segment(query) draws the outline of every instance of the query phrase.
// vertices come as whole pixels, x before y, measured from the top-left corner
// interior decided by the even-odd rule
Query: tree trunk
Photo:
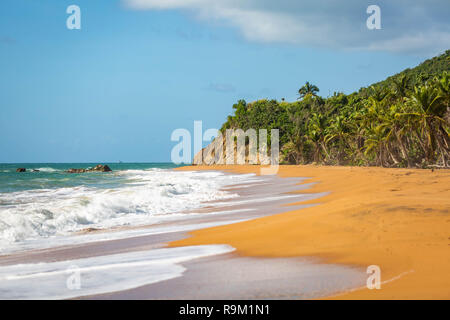
[[[408,168],[412,167],[411,161],[404,146],[403,142],[396,129],[395,131],[395,135],[399,144],[399,147],[401,151],[403,157],[407,162]]]

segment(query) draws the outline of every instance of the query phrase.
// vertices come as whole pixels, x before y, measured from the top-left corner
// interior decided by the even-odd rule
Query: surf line
[[[414,270],[410,270],[401,273],[387,280],[381,282],[381,285],[389,283],[397,280],[408,274],[416,272]],[[354,292],[360,290],[366,289],[368,287],[366,286],[361,286],[363,287],[352,288],[354,289],[347,290],[341,293],[339,293],[335,296],[342,294]]]

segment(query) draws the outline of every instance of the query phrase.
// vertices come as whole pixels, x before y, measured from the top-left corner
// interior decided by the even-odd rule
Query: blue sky
[[[407,9],[379,1],[382,12],[382,30],[368,31],[365,27],[367,2],[361,1],[336,8],[336,1],[315,0],[297,8],[298,1],[279,1],[276,8],[273,2],[264,1],[146,0],[52,0],[3,0],[0,5],[0,162],[91,162],[124,161],[153,162],[170,161],[170,152],[175,143],[169,140],[173,129],[184,128],[193,131],[193,120],[202,120],[204,129],[220,127],[232,110],[232,104],[242,98],[248,101],[263,98],[294,100],[298,89],[306,80],[316,84],[324,97],[338,90],[348,93],[385,78],[449,48],[448,3],[433,0],[433,10],[423,11],[420,2],[404,2]],[[67,30],[66,25],[66,7],[76,3],[81,9],[81,30]]]

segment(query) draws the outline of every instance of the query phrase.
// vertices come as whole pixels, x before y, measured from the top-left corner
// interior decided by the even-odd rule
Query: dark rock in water
[[[67,171],[65,172],[70,173],[82,173],[86,172],[86,169],[80,169],[72,168]]]
[[[109,166],[105,165],[101,165],[99,164],[93,168],[87,169],[80,169],[72,168],[65,172],[70,173],[76,173],[95,172],[110,172],[112,171]]]
[[[89,227],[90,228],[86,228],[79,231],[78,234],[85,234],[95,232],[102,231],[102,229],[95,228]]]
[[[99,165],[101,164],[98,165],[88,171],[108,172],[111,172],[112,171],[109,167],[108,165]]]
[[[26,168],[18,168],[17,167],[16,172],[26,172]]]

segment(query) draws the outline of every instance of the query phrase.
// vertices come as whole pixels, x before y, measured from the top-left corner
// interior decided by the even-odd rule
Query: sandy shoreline
[[[450,278],[447,274],[450,269],[449,199],[450,171],[339,167],[281,166],[278,176],[254,177],[222,188],[240,195],[235,198],[211,201],[193,212],[184,212],[178,219],[153,225],[129,227],[90,233],[74,234],[69,242],[60,241],[57,246],[11,253],[0,257],[0,272],[13,272],[21,264],[33,278],[35,267],[42,265],[49,270],[60,269],[61,277],[49,291],[50,296],[87,299],[265,299],[358,298],[365,299],[428,298],[449,299]],[[119,279],[133,282],[123,285],[115,284],[114,289],[102,289],[93,294],[88,291],[67,292],[65,285],[65,269],[72,263],[100,267],[103,262],[107,270],[116,271],[115,263],[126,263],[123,267],[129,277],[116,274]],[[182,252],[209,250],[204,245],[230,246],[236,251],[194,258],[172,263],[161,269],[169,268],[178,272],[178,276],[152,283],[139,277],[145,272],[127,268],[128,259],[138,259],[148,267],[152,264],[152,256],[187,254]],[[378,265],[381,269],[382,290],[363,290],[367,277],[365,271],[368,265]],[[231,173],[259,173],[259,166],[209,167],[183,167],[178,170],[219,170]],[[27,292],[27,282],[16,288],[11,284],[11,292],[20,289],[24,297],[37,297]],[[99,286],[108,278],[108,273],[100,274]],[[115,279],[111,274],[110,282],[115,283]],[[10,298],[5,290],[3,298]]]
[[[85,299],[197,299],[205,300],[216,299],[220,300],[235,299],[251,300],[256,299],[313,299],[331,295],[362,286],[365,282],[365,271],[359,267],[320,263],[315,257],[302,258],[296,257],[246,257],[237,252],[197,259],[182,263],[186,270],[182,276],[132,289],[91,296],[81,297]],[[263,181],[248,184],[228,185],[222,190],[232,190],[239,194],[239,198],[221,201],[219,207],[204,207],[204,219],[225,220],[241,218],[251,220],[283,213],[294,209],[301,210],[314,204],[300,204],[302,200],[321,199],[326,193],[313,193],[308,191],[312,184],[306,183],[300,184],[304,178],[281,178],[273,176],[266,176]],[[237,212],[222,216],[216,212],[225,209]],[[178,235],[185,239],[189,236],[185,233]],[[210,204],[218,204],[215,200]]]
[[[293,209],[301,210],[315,205],[300,202],[321,198],[327,193],[313,193],[307,190],[312,184],[302,183],[304,178],[283,178],[275,176],[258,177],[251,174],[248,178],[241,176],[233,183],[224,186],[221,190],[233,192],[237,197],[206,202],[200,208],[177,215],[177,219],[152,225],[132,226],[89,232],[77,233],[65,238],[60,238],[54,246],[14,252],[0,256],[0,286],[4,289],[1,293],[1,298],[102,299],[308,299],[327,296],[363,285],[365,280],[364,270],[359,267],[321,263],[315,258],[282,257],[278,258],[247,257],[235,252],[233,247],[223,244],[208,246],[193,246],[173,248],[167,244],[189,237],[188,231],[205,229],[215,226],[237,223],[276,214],[282,214]],[[80,269],[82,288],[78,291],[71,291],[66,287],[67,271],[72,265]],[[28,285],[32,278],[37,284],[32,291]],[[141,267],[129,268],[136,263]],[[5,279],[17,279],[12,282]]]
[[[278,174],[282,177],[312,177],[305,182],[319,182],[302,193],[332,192],[320,199],[307,201],[302,203],[321,203],[316,206],[230,225],[222,226],[191,232],[192,237],[172,242],[171,246],[211,244],[228,244],[237,249],[237,254],[250,257],[318,257],[324,262],[366,268],[370,265],[378,265],[381,269],[382,288],[378,290],[360,289],[334,296],[340,299],[352,298],[361,299],[450,299],[450,293],[450,205],[450,170],[387,169],[381,168],[298,166],[281,166]],[[237,173],[259,173],[259,166],[198,166],[180,168],[180,170],[230,170]]]

